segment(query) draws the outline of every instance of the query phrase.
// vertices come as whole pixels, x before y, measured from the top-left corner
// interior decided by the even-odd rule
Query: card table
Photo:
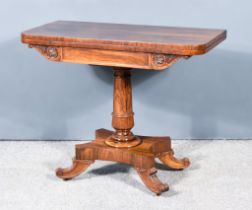
[[[179,159],[175,158],[171,145],[171,139],[167,136],[163,137],[135,135],[131,130],[134,125],[134,114],[132,106],[132,97],[131,72],[140,69],[161,71],[166,69],[181,59],[189,59],[191,56],[204,54],[222,42],[226,37],[226,30],[193,28],[135,25],[103,23],[68,21],[57,21],[25,31],[21,35],[22,42],[35,49],[50,61],[106,66],[110,66],[114,71],[114,81],[112,125],[115,130],[98,129],[95,133],[95,139],[89,143],[79,144],[75,145],[75,155],[72,166],[68,168],[60,168],[56,170],[56,175],[63,180],[69,180],[85,171],[96,160],[104,160],[118,162],[132,165],[135,169],[148,189],[159,195],[163,192],[168,190],[168,185],[161,182],[157,175],[157,170],[155,167],[155,158],[159,159],[163,164],[172,169],[177,170],[181,170],[186,168],[191,164],[187,158]]]

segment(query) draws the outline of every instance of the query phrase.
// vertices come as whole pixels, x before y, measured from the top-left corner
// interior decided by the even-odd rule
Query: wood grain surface
[[[226,30],[214,29],[188,28],[178,27],[149,26],[143,25],[115,24],[107,23],[82,22],[72,21],[57,21],[23,32],[22,35],[22,42],[27,44],[42,45],[58,46],[79,47],[95,49],[142,52],[171,54],[182,55],[193,55],[204,54],[217,45],[226,38]]]

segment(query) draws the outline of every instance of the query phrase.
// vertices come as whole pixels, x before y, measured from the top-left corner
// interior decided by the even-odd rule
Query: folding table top
[[[160,53],[182,55],[195,55],[204,54],[217,45],[226,38],[226,30],[214,29],[189,28],[177,27],[150,26],[140,25],[117,24],[105,23],[83,22],[69,21],[57,21],[31,29],[22,33],[22,42],[28,44],[45,45],[65,47],[73,47],[95,49],[110,50],[134,52]]]

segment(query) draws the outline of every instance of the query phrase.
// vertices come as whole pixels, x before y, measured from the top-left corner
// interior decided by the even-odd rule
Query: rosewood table
[[[187,158],[180,159],[176,159],[172,150],[170,137],[159,137],[134,135],[131,131],[134,125],[134,116],[132,105],[131,69],[163,70],[169,67],[180,59],[202,54],[206,53],[220,43],[226,38],[226,30],[169,27],[134,25],[62,21],[57,21],[23,32],[22,35],[22,42],[37,50],[47,59],[51,61],[67,62],[85,64],[111,66],[114,70],[114,91],[112,121],[112,125],[115,131],[111,131],[104,129],[100,129],[96,130],[95,140],[89,143],[79,144],[75,146],[75,156],[73,160],[73,165],[69,168],[60,168],[56,170],[56,175],[64,180],[68,180],[78,175],[83,172],[96,160],[106,160],[129,164],[135,168],[145,185],[152,191],[158,195],[168,190],[168,185],[161,182],[156,175],[157,171],[155,167],[155,158],[159,158],[162,163],[171,168],[179,170],[188,167],[190,163]]]

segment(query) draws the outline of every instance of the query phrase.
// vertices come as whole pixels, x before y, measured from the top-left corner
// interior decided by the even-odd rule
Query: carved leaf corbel
[[[168,54],[169,55],[163,54],[152,54],[152,63],[153,69],[160,70],[166,69],[167,68],[174,64],[180,59],[185,58],[183,59],[188,59],[191,57],[189,56],[180,55]]]
[[[51,61],[60,61],[62,57],[62,48],[60,47],[51,46],[41,45],[34,45],[30,44],[29,46],[30,48],[34,48],[39,52],[47,59]]]

